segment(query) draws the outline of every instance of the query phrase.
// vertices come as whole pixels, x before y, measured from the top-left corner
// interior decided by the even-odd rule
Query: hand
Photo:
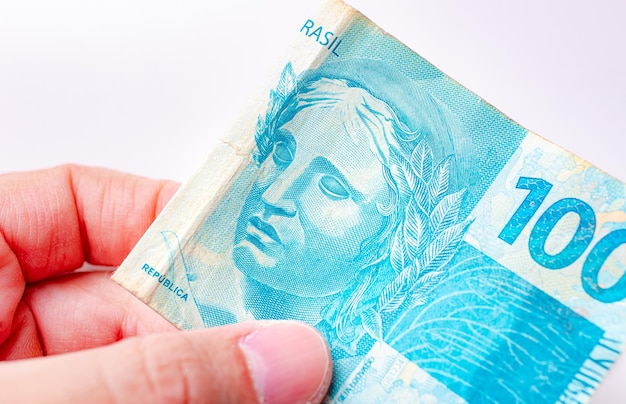
[[[0,402],[79,401],[156,401],[277,402],[320,401],[324,395],[332,373],[328,348],[320,335],[308,326],[294,322],[252,322],[192,332],[176,332],[175,327],[112,281],[108,271],[84,267],[85,262],[99,266],[118,266],[178,187],[172,182],[151,180],[102,169],[66,166],[37,172],[0,175],[0,358],[8,361],[0,363]]]

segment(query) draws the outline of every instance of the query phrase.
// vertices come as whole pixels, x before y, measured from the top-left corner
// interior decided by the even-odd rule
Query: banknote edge
[[[251,91],[251,98],[239,107],[239,112],[227,126],[225,134],[219,137],[217,144],[210,150],[189,178],[183,183],[110,278],[159,313],[165,315],[153,303],[154,292],[159,288],[159,283],[145,282],[145,278],[133,270],[143,261],[143,257],[151,248],[151,235],[167,227],[170,212],[176,212],[176,222],[186,224],[179,228],[179,234],[191,235],[201,226],[205,218],[215,210],[221,199],[231,187],[238,176],[253,159],[253,152],[256,146],[253,135],[256,117],[264,108],[267,102],[267,95],[285,63],[295,59],[299,70],[304,70],[318,65],[327,57],[328,51],[324,48],[305,46],[303,51],[297,50],[304,42],[296,35],[279,58],[265,75],[263,83]],[[329,28],[340,35],[357,15],[365,16],[353,7],[340,0],[322,0],[313,14],[315,19],[331,14],[336,14],[335,24]],[[194,189],[203,189],[205,195],[213,195],[204,202],[206,209],[190,208],[189,205],[196,205],[193,200]],[[161,256],[157,262],[163,267],[169,267],[163,262]],[[181,216],[181,212],[199,212],[193,215],[189,214]],[[186,245],[189,239],[184,239],[182,247]],[[214,172],[219,172],[220,176],[214,176]]]

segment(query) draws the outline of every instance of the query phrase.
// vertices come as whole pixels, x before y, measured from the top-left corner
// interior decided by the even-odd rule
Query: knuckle
[[[185,338],[179,336],[179,338],[164,338],[160,340],[149,338],[140,340],[139,345],[140,354],[139,371],[145,380],[145,386],[156,401],[171,403],[197,403],[211,401],[210,392],[205,388],[209,380],[210,371],[203,355]]]

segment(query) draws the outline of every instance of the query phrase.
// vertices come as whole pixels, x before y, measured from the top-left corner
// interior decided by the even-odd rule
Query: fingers
[[[0,360],[11,360],[35,357],[43,355],[42,346],[37,330],[37,326],[32,314],[26,305],[21,301],[17,307],[15,314],[12,319],[10,332],[0,345]]]
[[[70,274],[38,283],[30,287],[26,292],[23,299],[36,321],[43,354],[50,355],[92,348],[113,343],[124,338],[166,331],[175,331],[176,327],[127,291],[110,279],[110,272],[94,272]]]
[[[38,402],[44,399],[48,402],[130,402],[258,402],[277,403],[320,402],[329,386],[332,372],[329,351],[322,337],[308,325],[292,322],[253,322],[199,331],[156,334],[140,338],[131,338],[110,346],[68,354],[0,364],[0,379],[7,388],[0,389],[0,402]]]
[[[14,316],[29,314],[27,308],[18,309],[18,304],[24,291],[25,282],[32,282],[80,267],[87,260],[98,264],[115,265],[120,263],[174,192],[178,185],[172,182],[151,180],[103,169],[72,166],[66,166],[34,172],[0,175],[0,293],[2,297],[0,308],[0,344],[10,337],[16,343],[4,344],[0,356],[7,357],[7,349],[19,346],[30,346],[36,335],[36,326],[28,333],[12,324]],[[18,352],[36,352],[29,348]],[[22,336],[16,339],[18,330]]]
[[[13,321],[14,316],[25,287],[23,275],[17,258],[12,252],[2,236],[2,229],[0,226],[0,296],[2,296],[2,300],[0,304],[0,344],[6,339],[14,328]],[[2,210],[2,205],[0,200],[0,213]]]
[[[178,187],[174,182],[152,180],[109,170],[76,166],[64,166],[51,169],[27,173],[7,174],[0,176],[0,231],[9,247],[17,257],[26,281],[32,282],[80,267],[86,261],[103,265],[119,265]],[[10,252],[2,250],[0,256]]]
[[[83,236],[83,247],[87,262],[100,265],[119,265],[178,188],[179,184],[171,181],[154,180],[108,170],[85,167],[72,166],[70,169],[75,205]]]

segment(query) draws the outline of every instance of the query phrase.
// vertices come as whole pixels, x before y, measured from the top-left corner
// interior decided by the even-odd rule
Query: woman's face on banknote
[[[273,288],[297,295],[314,297],[334,294],[346,288],[354,279],[355,273],[364,263],[360,258],[361,243],[376,233],[382,225],[382,218],[376,204],[385,205],[389,195],[381,164],[371,150],[369,134],[361,133],[348,133],[342,122],[343,117],[335,110],[310,107],[297,113],[292,120],[279,128],[272,153],[263,164],[238,219],[233,257],[236,265],[242,273]]]

